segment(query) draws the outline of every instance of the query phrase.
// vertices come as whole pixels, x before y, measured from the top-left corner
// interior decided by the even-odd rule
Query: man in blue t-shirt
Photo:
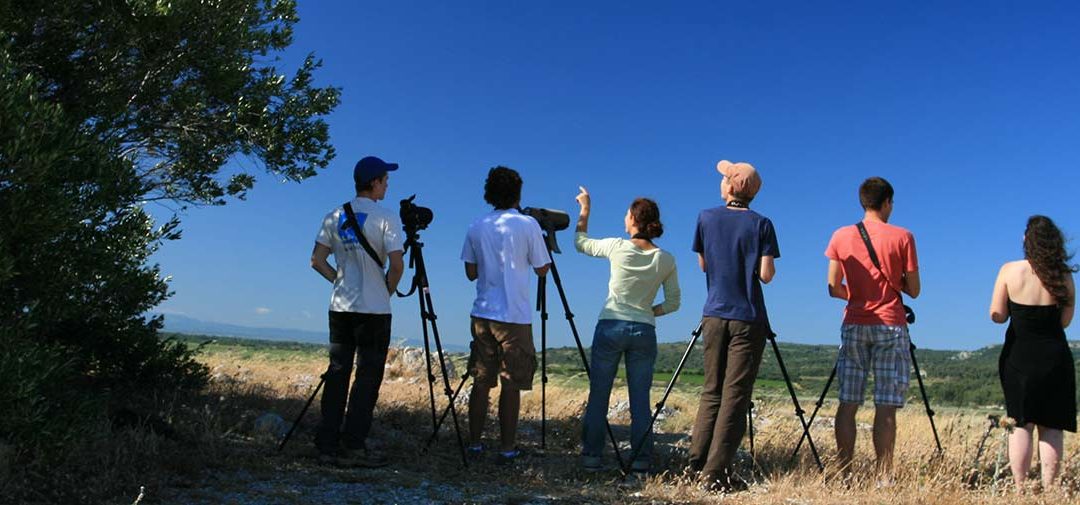
[[[731,470],[733,460],[746,429],[746,415],[766,340],[771,333],[760,282],[769,283],[775,275],[774,259],[780,256],[775,230],[771,220],[747,208],[762,186],[762,181],[754,167],[747,163],[734,163],[724,160],[716,165],[722,175],[721,194],[727,205],[702,211],[699,216],[693,246],[706,277],[708,293],[702,319],[702,336],[705,343],[704,360],[705,381],[693,430],[689,457],[691,467],[710,488],[725,491],[735,490],[745,485]]]

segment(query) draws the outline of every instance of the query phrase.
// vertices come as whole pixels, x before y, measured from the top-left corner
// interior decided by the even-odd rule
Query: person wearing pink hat
[[[748,163],[734,163],[724,160],[716,165],[723,178],[720,187],[724,205],[702,211],[699,216],[693,246],[706,277],[708,292],[702,319],[702,338],[705,344],[704,359],[705,381],[693,430],[689,458],[690,466],[708,488],[723,491],[737,490],[745,487],[745,482],[734,473],[731,466],[746,429],[746,414],[766,341],[771,332],[761,284],[770,282],[775,274],[774,259],[780,256],[775,229],[768,218],[748,208],[762,187],[762,180],[756,169]]]

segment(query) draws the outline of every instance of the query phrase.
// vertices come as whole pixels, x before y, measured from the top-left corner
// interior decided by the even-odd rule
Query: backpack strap
[[[362,232],[350,202],[346,202],[343,206],[344,211],[346,215],[346,225],[349,226],[357,237],[360,244],[365,250],[372,260],[379,266],[381,271],[385,268],[383,263],[375,251]]]

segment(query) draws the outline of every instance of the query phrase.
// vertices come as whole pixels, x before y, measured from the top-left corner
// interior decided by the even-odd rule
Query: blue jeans
[[[606,419],[611,391],[620,359],[625,354],[631,418],[631,441],[634,449],[645,439],[637,458],[632,463],[635,470],[648,470],[653,440],[651,433],[645,437],[651,417],[649,397],[657,351],[655,327],[645,323],[614,320],[600,320],[596,327],[591,349],[591,369],[589,397],[583,420],[583,455],[587,464],[599,465],[607,441]]]

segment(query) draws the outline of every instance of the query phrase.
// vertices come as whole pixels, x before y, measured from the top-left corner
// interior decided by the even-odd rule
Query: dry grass
[[[859,415],[858,458],[852,479],[845,483],[833,473],[832,406],[826,405],[812,431],[827,468],[819,473],[805,446],[798,462],[788,458],[801,432],[789,399],[757,399],[755,459],[745,453],[739,470],[752,484],[750,491],[723,496],[700,491],[684,474],[689,429],[697,405],[693,391],[676,391],[666,403],[674,412],[658,425],[654,468],[667,470],[636,483],[624,484],[616,471],[585,475],[577,466],[580,426],[586,392],[568,380],[553,376],[547,391],[548,430],[546,451],[539,451],[540,388],[524,394],[520,442],[531,454],[511,472],[487,459],[463,467],[449,418],[439,441],[430,452],[424,452],[424,444],[431,431],[428,390],[422,372],[404,365],[395,349],[379,401],[373,437],[394,460],[392,471],[356,472],[315,466],[311,458],[311,434],[317,422],[317,407],[308,413],[297,436],[282,456],[275,453],[272,440],[255,436],[250,422],[263,411],[276,411],[292,422],[325,367],[325,358],[313,355],[284,360],[224,353],[210,354],[202,358],[217,374],[211,390],[223,400],[206,414],[206,430],[229,434],[218,438],[223,446],[208,449],[226,457],[222,468],[243,468],[257,479],[299,469],[345,482],[393,482],[404,489],[432,483],[450,484],[464,493],[465,501],[524,503],[539,497],[571,502],[670,503],[710,503],[717,502],[766,504],[857,503],[950,503],[1080,503],[1080,446],[1068,437],[1061,487],[1043,492],[1016,493],[1003,456],[1004,431],[994,429],[979,464],[973,466],[976,449],[986,427],[986,414],[974,411],[938,414],[938,426],[946,453],[936,456],[925,412],[913,404],[899,413],[895,482],[889,487],[879,487],[872,471],[872,450],[869,431],[873,409],[864,409]],[[623,441],[628,437],[628,413],[610,419]],[[625,389],[617,388],[611,403],[626,402]],[[461,406],[458,417],[464,434],[466,409]],[[498,434],[491,419],[486,431],[492,439]],[[436,389],[438,405],[445,405],[445,397]],[[657,389],[652,397],[657,400],[663,390]],[[431,500],[447,499],[435,493]]]

